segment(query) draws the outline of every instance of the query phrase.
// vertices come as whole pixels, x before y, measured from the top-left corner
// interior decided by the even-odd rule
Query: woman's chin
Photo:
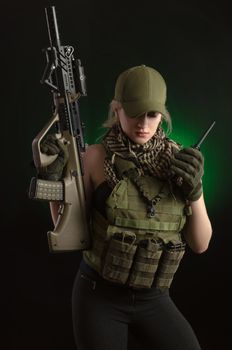
[[[132,138],[131,138],[134,143],[142,145],[149,141],[150,139],[149,135],[145,134],[147,135],[143,134],[143,135],[136,134],[135,136],[134,134]]]

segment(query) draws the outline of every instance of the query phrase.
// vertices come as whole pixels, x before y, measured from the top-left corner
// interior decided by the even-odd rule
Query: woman
[[[162,122],[166,122],[170,131],[171,120],[165,106],[166,98],[166,85],[164,79],[155,69],[143,65],[130,68],[121,74],[116,81],[114,100],[111,102],[109,120],[103,125],[109,129],[100,144],[92,145],[87,148],[84,157],[85,176],[84,180],[89,217],[92,229],[92,244],[91,249],[83,253],[83,259],[73,289],[73,321],[76,343],[79,350],[127,350],[128,334],[132,334],[142,349],[159,349],[198,350],[200,346],[191,327],[169,297],[169,287],[185,250],[185,242],[195,253],[202,253],[207,249],[212,231],[204,202],[202,186],[203,164],[203,157],[200,151],[192,148],[180,148],[178,144],[167,138],[161,126]],[[57,207],[52,205],[52,214],[55,221],[57,214]],[[66,160],[61,163],[64,167]]]

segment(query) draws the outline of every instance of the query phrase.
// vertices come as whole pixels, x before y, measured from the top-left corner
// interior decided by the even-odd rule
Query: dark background
[[[135,65],[144,64],[155,67],[164,77],[168,86],[168,107],[173,119],[174,130],[171,136],[186,145],[193,143],[212,121],[216,119],[216,126],[202,148],[206,163],[204,179],[205,197],[214,232],[208,251],[199,256],[188,251],[172,286],[171,294],[176,303],[193,327],[204,350],[225,349],[230,340],[231,326],[230,318],[231,306],[229,284],[231,280],[230,250],[231,245],[230,222],[231,211],[230,198],[231,160],[230,141],[231,135],[232,27],[228,1],[152,1],[148,2],[87,0],[73,1],[31,1],[1,2],[1,91],[1,156],[2,182],[1,229],[3,261],[2,286],[3,293],[2,306],[7,312],[4,318],[9,349],[21,348],[28,349],[75,349],[72,332],[70,299],[73,281],[80,261],[80,253],[52,255],[48,251],[46,233],[52,226],[47,203],[29,201],[27,191],[31,177],[36,174],[30,163],[32,159],[31,141],[51,115],[51,97],[47,89],[39,83],[45,64],[45,57],[41,50],[48,45],[48,41],[44,10],[45,5],[56,5],[62,43],[73,45],[85,68],[88,86],[88,97],[80,103],[81,115],[86,125],[86,142],[93,143],[102,132],[100,126],[107,115],[108,105],[112,97],[115,78],[121,71]]]

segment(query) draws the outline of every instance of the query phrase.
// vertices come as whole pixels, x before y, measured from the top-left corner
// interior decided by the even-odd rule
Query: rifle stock
[[[89,234],[89,229],[87,223],[85,204],[85,197],[81,171],[80,159],[75,145],[76,140],[68,132],[64,132],[64,137],[69,144],[69,153],[70,155],[65,175],[63,179],[64,193],[64,199],[60,206],[58,219],[53,231],[48,232],[49,251],[60,251],[82,250],[88,248],[90,243]]]

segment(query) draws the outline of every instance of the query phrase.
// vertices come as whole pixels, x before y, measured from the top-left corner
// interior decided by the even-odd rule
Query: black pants
[[[73,311],[73,322],[75,339],[78,350],[124,350],[128,349],[128,335],[133,337],[136,341],[136,349],[163,350],[199,350],[200,347],[192,328],[171,300],[169,296],[168,290],[163,291],[155,289],[143,290],[134,290],[124,287],[111,285],[104,281],[99,280],[95,282],[84,274],[79,272],[74,284],[72,301]]]

